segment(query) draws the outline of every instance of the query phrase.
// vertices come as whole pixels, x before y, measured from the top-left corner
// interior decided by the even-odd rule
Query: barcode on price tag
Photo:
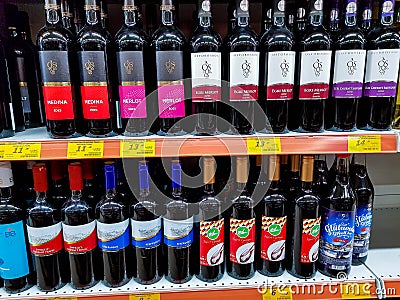
[[[156,149],[155,151],[156,145],[155,140],[122,140],[120,146],[120,153],[121,157],[154,157],[155,155]]]
[[[371,298],[371,290],[372,284],[368,283],[344,283],[340,285],[342,299],[364,299]]]
[[[263,295],[263,300],[293,300],[292,292],[290,288],[291,287],[286,286],[278,287],[272,286],[274,287],[268,287],[265,289],[265,293]]]
[[[139,294],[129,295],[129,300],[160,300],[160,295],[159,293],[155,293],[153,294]]]
[[[364,135],[362,136],[349,136],[348,139],[348,152],[353,153],[372,153],[381,152],[381,136],[379,135]]]
[[[247,146],[248,154],[252,155],[269,154],[278,154],[282,152],[281,147],[281,143],[280,138],[270,137],[272,138],[266,137],[261,137],[259,138],[247,138],[246,142]]]
[[[41,143],[39,142],[22,143],[16,142],[12,142],[8,143],[0,143],[0,159],[5,160],[19,160],[26,159],[33,160],[41,158]]]
[[[68,147],[67,158],[70,159],[76,159],[97,158],[103,158],[104,154],[104,141],[81,141],[77,142],[73,141],[69,141],[71,142],[68,142]]]

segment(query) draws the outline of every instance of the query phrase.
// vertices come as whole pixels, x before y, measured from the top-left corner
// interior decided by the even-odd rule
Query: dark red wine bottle
[[[39,32],[37,38],[37,44],[39,52],[39,58],[42,81],[42,87],[47,123],[47,130],[50,136],[54,138],[68,138],[77,136],[77,120],[78,116],[76,111],[75,94],[75,84],[77,73],[72,66],[76,62],[75,51],[72,34],[68,30],[63,27],[59,0],[45,0],[46,24]]]
[[[55,290],[61,287],[62,283],[61,277],[62,267],[61,263],[63,246],[62,226],[58,212],[47,201],[48,181],[47,170],[45,164],[35,164],[33,168],[34,189],[36,192],[36,199],[31,207],[27,211],[28,216],[27,223],[27,229],[30,246],[30,250],[33,255],[37,277],[37,287],[41,290],[46,292]]]
[[[70,0],[61,0],[61,5],[62,21],[64,28],[68,29],[72,34],[76,35],[76,30],[74,22],[74,18],[72,4]]]

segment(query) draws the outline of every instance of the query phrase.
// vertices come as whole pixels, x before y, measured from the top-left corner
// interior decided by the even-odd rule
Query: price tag
[[[54,298],[47,298],[47,300],[76,300],[79,298],[75,297],[58,297]]]
[[[368,283],[344,283],[340,285],[341,289],[341,293],[342,299],[364,299],[371,298],[371,290],[372,284]]]
[[[257,155],[262,154],[278,154],[282,152],[281,147],[281,143],[280,138],[270,137],[272,138],[266,137],[261,137],[259,138],[247,138],[247,146],[248,154],[253,154]]]
[[[129,300],[160,300],[160,295],[159,293],[155,293],[153,294],[139,294],[129,295]]]
[[[348,152],[363,153],[370,153],[381,152],[381,136],[379,135],[366,135],[364,136],[349,136],[348,139]]]
[[[293,300],[292,292],[289,286],[274,286],[272,287],[267,287],[264,294],[263,295],[263,300]]]
[[[122,140],[121,143],[120,148],[121,154],[120,152],[121,157],[154,157],[155,155],[156,149],[155,151],[156,145],[155,140]]]
[[[12,142],[8,143],[0,143],[0,159],[5,160],[19,160],[26,159],[35,160],[41,158],[41,143],[39,142],[22,143],[16,142]]]
[[[70,159],[76,159],[97,158],[103,158],[104,154],[104,141],[81,141],[77,142],[73,141],[69,141],[71,142],[68,142],[68,147],[67,158]]]

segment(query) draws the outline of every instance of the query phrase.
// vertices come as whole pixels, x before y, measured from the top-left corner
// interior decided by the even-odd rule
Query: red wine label
[[[270,217],[262,216],[261,249],[261,258],[265,260],[272,261],[282,261],[285,257],[286,228],[287,217]]]
[[[231,52],[230,54],[229,71],[230,97],[230,101],[256,101],[258,98],[259,70],[259,52],[244,51],[246,52]]]
[[[230,220],[230,261],[235,263],[242,264],[246,264],[254,262],[255,242],[255,219],[243,220],[239,220],[232,218]]]
[[[331,69],[331,61],[332,51],[326,50],[322,51],[307,51],[301,53],[300,78],[300,87],[299,96],[300,100],[312,100],[327,99],[329,95],[329,88]]]
[[[110,118],[109,104],[108,99],[108,88],[106,83],[97,83],[100,84],[104,84],[101,86],[82,86],[81,89],[82,100],[83,114],[85,119],[105,119]]]
[[[221,100],[221,53],[211,52],[205,52],[201,53],[191,53],[191,66],[192,88],[192,102],[196,102],[217,101]]]
[[[301,252],[300,263],[310,263],[314,262],[318,259],[319,243],[320,231],[321,217],[315,219],[303,219],[302,239],[301,248]]]
[[[72,94],[72,86],[45,86],[52,83],[44,83],[43,89],[43,93],[46,115],[47,120],[70,120],[74,119],[74,110]]]
[[[216,221],[200,221],[200,264],[204,266],[213,266],[218,265],[222,263],[224,259],[224,219]]]
[[[295,68],[295,57],[296,55],[294,51],[278,51],[276,52],[270,52],[266,54],[267,69],[266,96],[266,100],[289,100],[293,99],[294,80]]]
[[[39,256],[43,256],[55,254],[63,249],[62,226],[61,222],[60,222],[51,226],[43,227],[35,227],[27,226],[28,239],[30,244],[30,250],[32,254]]]
[[[64,244],[65,250],[71,253],[79,254],[80,253],[84,253],[92,250],[96,248],[97,244],[96,227],[96,220],[84,225],[71,226],[64,224],[62,225],[63,231]]]
[[[380,50],[369,50],[367,53],[367,58],[364,91],[364,96],[369,97],[395,97],[396,95],[398,75],[399,71],[400,49],[384,49]]]

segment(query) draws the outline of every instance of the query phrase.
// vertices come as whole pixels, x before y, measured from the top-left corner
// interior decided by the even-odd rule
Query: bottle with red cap
[[[60,262],[62,259],[61,252],[63,248],[62,225],[59,218],[56,214],[56,211],[47,201],[48,181],[46,164],[37,164],[32,167],[34,184],[34,189],[36,193],[36,199],[27,211],[28,215],[27,222],[27,230],[31,253],[33,254],[35,267],[37,274],[37,287],[43,291],[52,291],[57,289],[62,285],[61,274],[61,267]]]
[[[63,206],[61,211],[62,215],[62,221],[64,244],[65,249],[69,254],[71,277],[71,286],[76,289],[86,289],[92,287],[95,283],[93,267],[94,263],[94,252],[97,246],[96,222],[92,217],[91,207],[87,203],[82,196],[83,184],[82,168],[80,163],[72,163],[68,166],[70,189],[72,193],[70,198]]]

